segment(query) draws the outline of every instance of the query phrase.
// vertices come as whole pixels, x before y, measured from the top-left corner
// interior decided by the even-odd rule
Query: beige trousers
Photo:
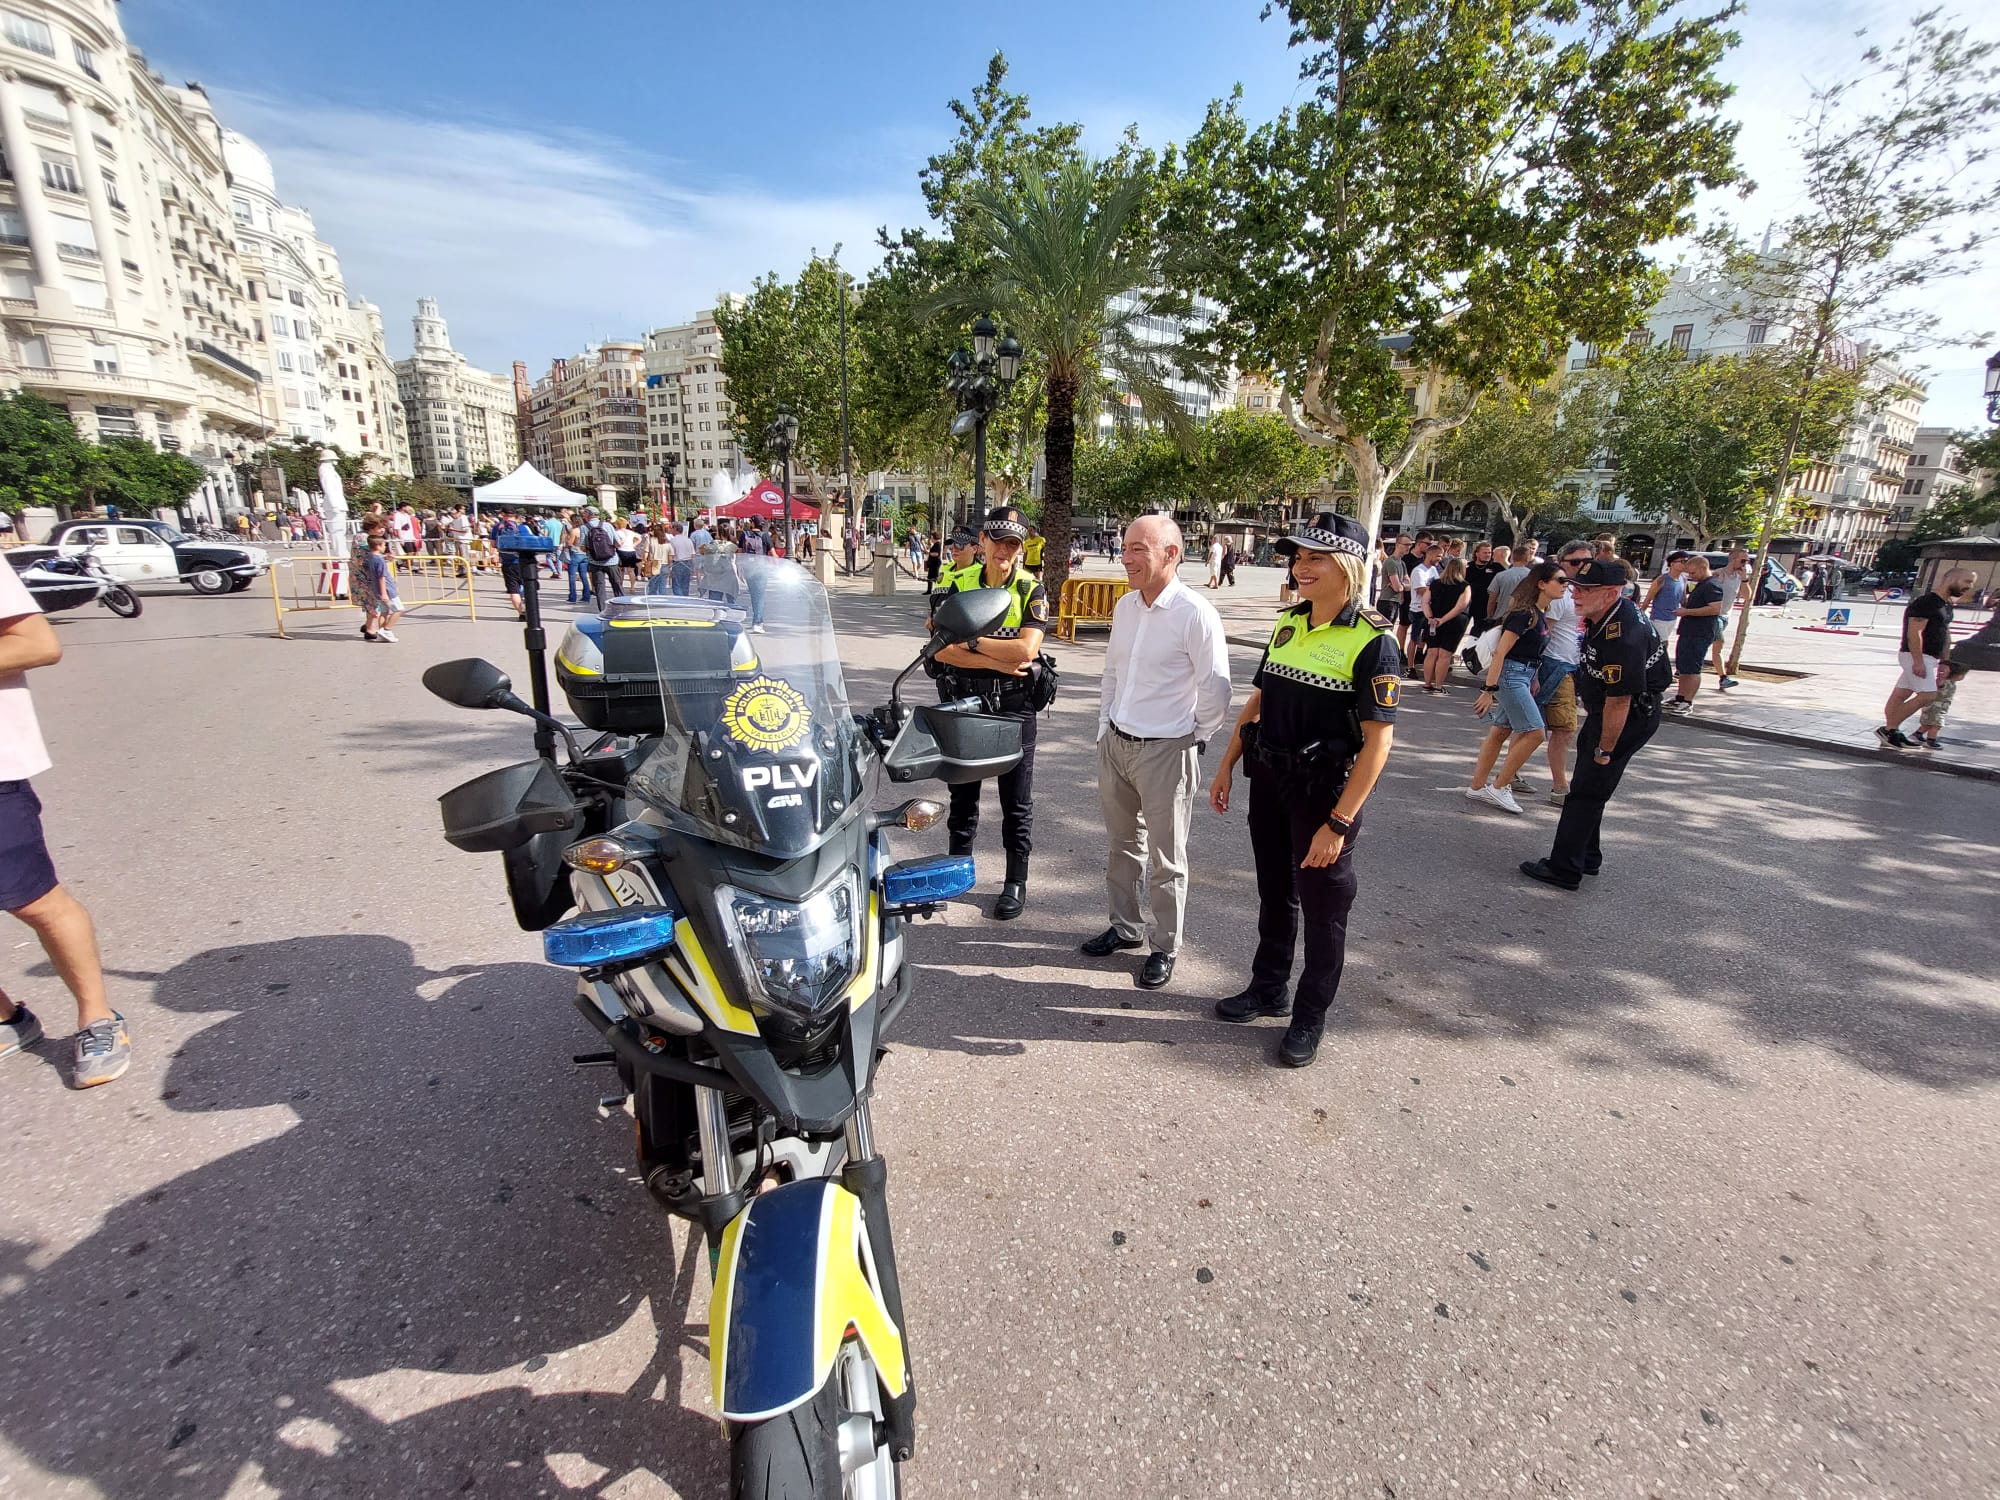
[[[1149,939],[1151,951],[1175,957],[1182,943],[1187,893],[1187,851],[1192,805],[1200,780],[1195,737],[1133,743],[1108,728],[1099,743],[1099,797],[1108,837],[1107,891],[1112,925],[1126,941]],[[1142,889],[1150,887],[1151,930],[1142,914]]]

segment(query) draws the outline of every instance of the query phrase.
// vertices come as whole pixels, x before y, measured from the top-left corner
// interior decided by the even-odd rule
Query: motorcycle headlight
[[[723,918],[734,939],[732,946],[753,999],[784,1015],[812,1021],[837,1004],[856,971],[861,948],[857,887],[851,870],[796,903],[724,886],[718,891]]]

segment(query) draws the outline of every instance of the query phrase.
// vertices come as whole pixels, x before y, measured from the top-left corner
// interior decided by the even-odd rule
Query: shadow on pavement
[[[703,1356],[702,1326],[684,1323],[707,1258],[687,1235],[678,1258],[667,1222],[618,1164],[627,1133],[591,1117],[567,1060],[582,1042],[559,974],[532,964],[423,970],[404,943],[380,936],[329,936],[211,950],[152,978],[157,1005],[217,1019],[174,1054],[161,1097],[175,1112],[256,1111],[265,1140],[200,1165],[115,1208],[88,1241],[45,1265],[33,1245],[0,1239],[0,1405],[7,1440],[37,1465],[112,1497],[328,1496],[595,1493],[642,1468],[685,1493],[720,1489],[724,1455],[713,1419],[679,1405],[685,1350]],[[144,1125],[132,1125],[131,1149],[144,1153]]]

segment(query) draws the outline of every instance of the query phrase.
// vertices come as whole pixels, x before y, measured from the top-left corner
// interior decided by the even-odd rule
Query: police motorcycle
[[[43,613],[50,614],[97,602],[121,618],[134,619],[143,611],[140,596],[109,573],[92,548],[71,556],[60,556],[53,547],[10,548],[8,558]]]
[[[1009,607],[1004,589],[962,593],[935,612],[932,638],[879,709],[850,711],[825,589],[793,562],[743,555],[740,570],[761,569],[765,631],[753,635],[735,602],[638,595],[573,624],[556,651],[556,677],[591,743],[549,713],[535,570],[524,567],[533,704],[521,700],[499,668],[478,659],[439,663],[423,676],[429,690],[462,707],[507,709],[535,720],[538,757],[476,777],[440,798],[447,841],[464,850],[501,853],[518,925],[541,932],[548,961],[577,971],[576,1008],[609,1048],[575,1060],[615,1068],[620,1088],[599,1105],[633,1117],[640,1175],[663,1209],[702,1227],[711,1253],[710,1341],[714,1399],[731,1447],[732,1496],[745,1500],[884,1500],[899,1494],[898,1466],[914,1454],[914,1388],[885,1181],[869,1108],[883,1041],[912,992],[904,925],[973,886],[971,857],[893,859],[889,830],[931,828],[945,809],[924,799],[877,811],[879,783],[976,780],[1008,771],[1020,758],[1019,722],[970,704],[904,705],[902,682],[940,648],[988,633]]]

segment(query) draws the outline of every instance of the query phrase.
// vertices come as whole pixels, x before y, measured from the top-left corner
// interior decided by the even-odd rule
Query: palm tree
[[[1138,399],[1145,414],[1182,436],[1190,429],[1186,415],[1166,385],[1167,369],[1135,335],[1139,320],[1160,311],[1160,271],[1137,231],[1150,183],[1139,173],[1075,157],[1049,177],[1030,177],[1014,192],[987,185],[970,194],[969,234],[991,259],[987,279],[979,290],[946,295],[939,304],[969,307],[980,302],[1022,341],[1043,372],[1045,478],[1040,529],[1046,537],[1044,583],[1058,596],[1070,556],[1076,423],[1080,401],[1094,393],[1103,374],[1114,377]]]

